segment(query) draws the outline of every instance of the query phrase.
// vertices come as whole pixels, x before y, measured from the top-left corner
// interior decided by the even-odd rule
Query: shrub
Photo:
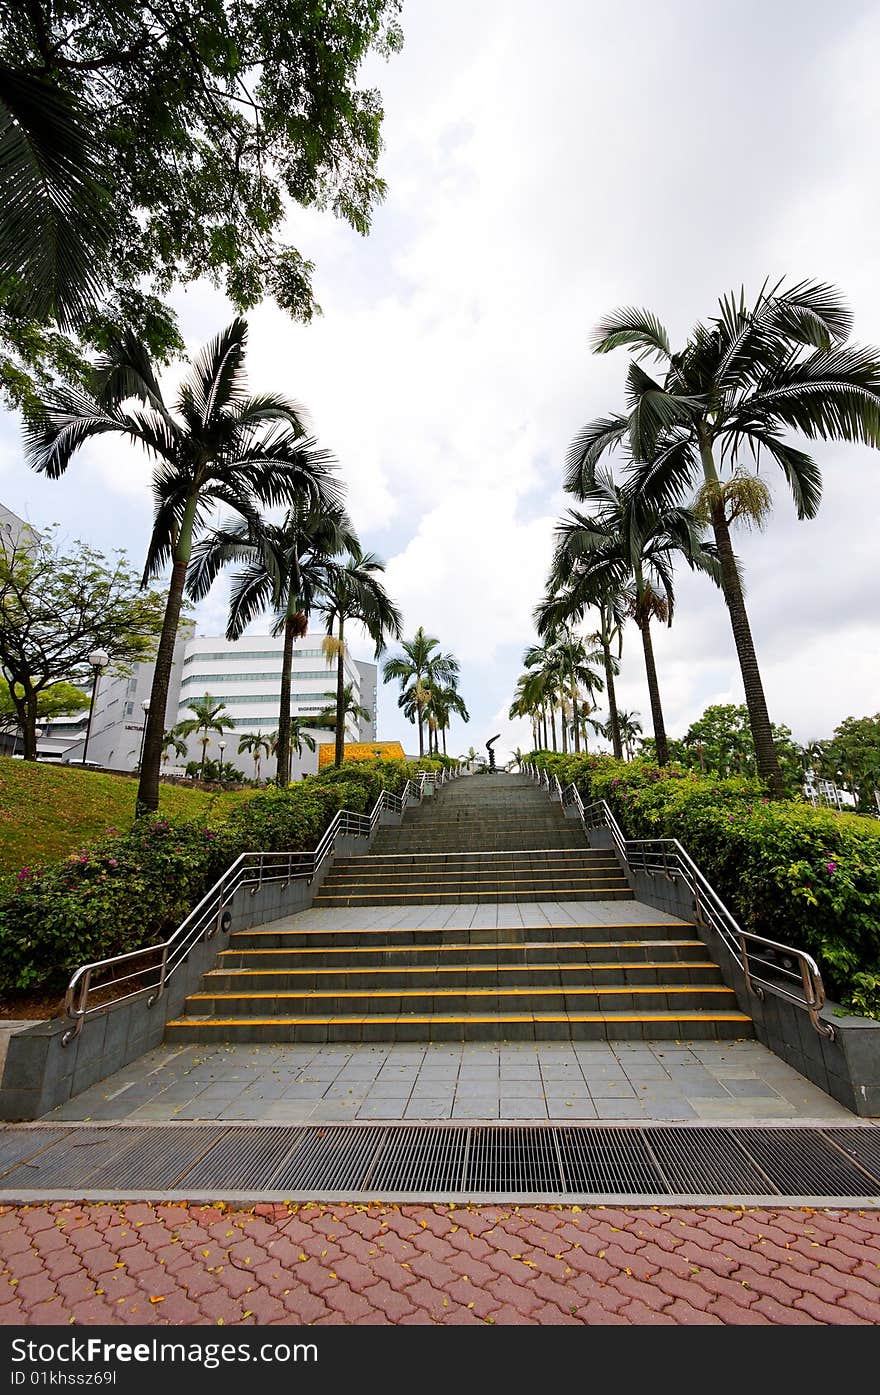
[[[0,991],[60,990],[78,965],[149,945],[164,939],[237,856],[244,851],[307,851],[315,846],[338,808],[369,811],[383,786],[397,791],[416,772],[407,762],[372,761],[348,764],[339,771],[328,771],[286,788],[268,787],[232,809],[227,818],[209,829],[199,822],[150,818],[137,821],[129,832],[96,840],[61,862],[20,870],[14,892],[0,905]]]
[[[829,994],[863,1015],[880,1017],[880,824],[875,820],[817,809],[800,800],[769,801],[763,786],[753,778],[720,779],[699,775],[673,765],[660,768],[643,759],[628,763],[595,756],[564,757],[540,754],[535,763],[559,775],[562,785],[575,781],[585,803],[605,798],[628,837],[676,837],[682,842],[744,928],[807,950],[818,960]]]

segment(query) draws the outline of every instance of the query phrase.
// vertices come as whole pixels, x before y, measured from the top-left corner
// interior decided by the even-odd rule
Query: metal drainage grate
[[[147,1127],[127,1125],[0,1128],[0,1201],[37,1201],[46,1197],[167,1196],[197,1200],[319,1199],[601,1201],[632,1198],[640,1202],[804,1199],[880,1205],[880,1128],[740,1127],[604,1124],[551,1126],[415,1125],[310,1126],[194,1124],[180,1123]]]

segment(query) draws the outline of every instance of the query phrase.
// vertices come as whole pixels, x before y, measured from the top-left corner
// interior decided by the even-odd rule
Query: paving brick
[[[815,1275],[798,1271],[784,1270],[780,1267],[772,1277],[784,1277],[788,1284],[801,1292],[813,1294],[821,1301],[827,1304],[833,1304],[843,1296],[844,1290],[839,1284],[833,1284]]]
[[[811,1292],[800,1297],[794,1306],[813,1316],[817,1321],[831,1325],[862,1325],[866,1322],[849,1306],[845,1307],[841,1304],[830,1304],[823,1301],[815,1294]]]
[[[709,1304],[706,1311],[720,1318],[727,1325],[770,1325],[770,1319],[762,1312],[756,1309],[755,1305],[745,1306],[724,1295],[719,1295]]]
[[[781,1304],[774,1298],[764,1295],[757,1299],[749,1311],[754,1313],[759,1312],[766,1316],[771,1323],[781,1325],[816,1325],[816,1320],[803,1310]]]
[[[839,1302],[838,1307],[847,1309],[866,1321],[875,1325],[880,1325],[880,1294],[872,1300],[865,1298],[861,1293],[853,1292],[847,1292]]]
[[[677,1299],[663,1310],[665,1316],[673,1320],[676,1324],[688,1326],[705,1325],[723,1325],[725,1319],[715,1312],[708,1309],[704,1310],[695,1308],[682,1299]]]

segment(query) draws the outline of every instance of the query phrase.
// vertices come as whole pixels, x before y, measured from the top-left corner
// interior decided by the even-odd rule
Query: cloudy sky
[[[387,196],[365,241],[326,215],[295,213],[291,237],[317,265],[316,290],[325,314],[310,327],[297,326],[268,304],[251,316],[250,374],[253,387],[283,390],[308,406],[321,442],[336,451],[349,484],[351,510],[365,544],[388,560],[387,586],[403,608],[408,634],[421,624],[459,658],[472,723],[452,729],[453,755],[501,731],[506,748],[529,745],[529,727],[506,716],[550,556],[553,523],[568,501],[560,489],[561,465],[570,436],[590,417],[621,407],[626,356],[590,357],[588,335],[600,315],[621,303],[651,305],[679,341],[731,286],[754,292],[766,276],[814,277],[838,283],[855,309],[855,338],[880,344],[879,11],[867,2],[814,0],[677,0],[629,5],[577,0],[408,0],[403,54],[369,71],[384,93]],[[771,714],[804,739],[828,734],[841,718],[880,709],[880,615],[876,534],[880,502],[880,455],[865,448],[818,446],[827,492],[817,521],[799,524],[782,489],[766,532],[737,539]],[[143,556],[151,516],[147,466],[128,448],[104,443],[83,453],[60,483],[39,480],[22,464],[18,423],[0,419],[0,500],[38,525],[58,520],[69,537]],[[709,702],[743,700],[726,611],[710,583],[681,575],[676,625],[654,639],[668,729],[679,736]],[[195,347],[230,318],[230,307],[212,287],[199,284],[175,296],[187,342]],[[627,634],[618,701],[649,719],[637,632]],[[414,745],[389,687],[380,691],[380,735]],[[220,584],[197,617],[204,634],[223,630],[225,592]]]

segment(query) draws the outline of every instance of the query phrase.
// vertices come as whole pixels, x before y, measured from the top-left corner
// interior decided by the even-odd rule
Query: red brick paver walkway
[[[220,1206],[142,1204],[59,1204],[0,1209],[0,1324],[462,1323],[529,1324],[875,1324],[880,1322],[880,1211],[855,1211],[538,1207],[475,1207],[364,1205],[257,1206],[246,1211]]]

